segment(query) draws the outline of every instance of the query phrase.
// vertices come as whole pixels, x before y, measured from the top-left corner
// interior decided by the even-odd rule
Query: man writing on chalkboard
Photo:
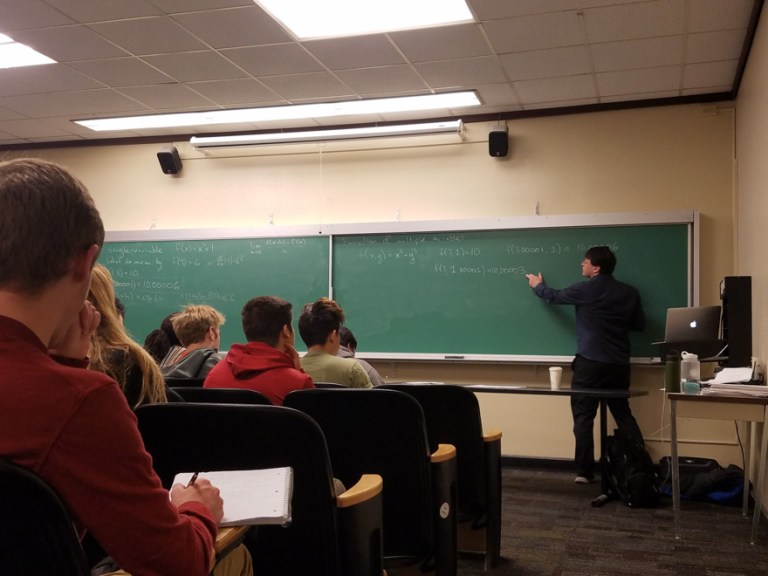
[[[541,274],[527,274],[526,278],[537,296],[551,304],[575,305],[577,352],[572,365],[572,389],[628,390],[630,385],[630,352],[629,331],[642,331],[645,326],[645,317],[638,291],[630,285],[617,281],[612,275],[616,265],[616,257],[608,246],[594,246],[587,251],[581,264],[583,276],[588,279],[559,290],[546,286]],[[571,396],[571,405],[574,423],[576,476],[575,483],[588,484],[594,480],[594,453],[593,424],[599,402],[597,398],[585,396]],[[619,428],[631,438],[642,445],[642,434],[630,410],[628,398],[612,398],[607,400],[608,406]]]

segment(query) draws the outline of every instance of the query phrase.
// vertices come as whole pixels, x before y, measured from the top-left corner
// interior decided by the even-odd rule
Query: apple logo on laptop
[[[695,329],[697,326],[697,322],[698,321],[694,320],[690,322],[690,327]]]

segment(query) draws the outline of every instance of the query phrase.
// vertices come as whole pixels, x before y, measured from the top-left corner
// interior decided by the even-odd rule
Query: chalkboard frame
[[[239,239],[248,238],[278,238],[308,236],[329,236],[328,295],[333,299],[333,249],[335,236],[399,233],[461,232],[550,228],[599,227],[675,224],[688,226],[688,269],[687,306],[699,305],[699,213],[695,209],[685,211],[581,214],[571,215],[542,215],[481,219],[345,223],[228,229],[179,229],[135,231],[107,231],[106,242]],[[574,356],[496,354],[456,354],[371,352],[364,349],[357,350],[361,358],[378,360],[503,363],[568,363]],[[632,363],[657,363],[659,357],[633,357]],[[294,303],[295,308],[304,303]]]

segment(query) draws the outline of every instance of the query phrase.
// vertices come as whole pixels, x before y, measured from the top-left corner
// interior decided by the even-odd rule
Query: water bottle
[[[665,391],[668,393],[679,393],[681,390],[681,362],[680,353],[675,350],[670,350],[667,355],[665,366]]]
[[[686,352],[682,352],[681,371],[681,382],[691,382],[700,383],[701,376],[700,373],[700,363],[697,355]]]

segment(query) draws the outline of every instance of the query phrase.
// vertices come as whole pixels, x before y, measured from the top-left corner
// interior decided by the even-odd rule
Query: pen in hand
[[[195,472],[191,477],[189,481],[186,486],[187,488],[192,486],[194,485],[199,473],[197,472]]]

